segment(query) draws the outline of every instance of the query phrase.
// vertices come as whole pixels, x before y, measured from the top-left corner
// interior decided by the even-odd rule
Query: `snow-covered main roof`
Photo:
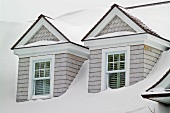
[[[48,21],[49,21],[65,35],[69,40],[82,45],[84,44],[81,41],[81,40],[90,30],[103,16],[110,8],[94,8],[92,9],[86,9],[68,13],[62,15],[58,17],[52,19],[45,17]],[[165,13],[169,11],[170,11],[170,4],[162,4],[164,5],[159,5],[146,7],[142,7],[133,9],[127,9],[120,7],[120,8],[128,14],[131,15],[131,19],[132,18],[147,30],[150,30],[147,32],[153,32],[153,34],[159,34],[159,36],[165,39],[170,40],[170,31],[169,33],[170,25],[170,13]],[[49,15],[53,17],[55,16],[51,15]],[[134,18],[137,17],[138,19]]]

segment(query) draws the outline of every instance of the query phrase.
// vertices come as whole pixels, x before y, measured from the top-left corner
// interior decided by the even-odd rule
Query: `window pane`
[[[108,63],[108,71],[112,71],[113,69],[113,63]]]
[[[124,70],[125,68],[125,62],[120,62],[120,66],[119,70]]]
[[[35,70],[38,70],[40,67],[39,63],[35,63]]]
[[[123,54],[120,54],[120,61],[125,61],[125,53],[121,53]]]
[[[46,63],[46,68],[50,68],[50,61],[49,61],[47,62]]]
[[[43,95],[43,80],[36,80],[35,83],[35,95]]]
[[[108,62],[113,62],[113,55],[108,55]]]
[[[36,71],[35,72],[35,78],[39,78],[39,70],[38,70]]]
[[[114,70],[119,70],[119,62],[115,63],[114,64]]]
[[[40,70],[40,77],[44,77],[44,70]]]
[[[45,67],[45,62],[41,62],[40,65],[40,69],[44,69]]]
[[[109,76],[109,87],[113,89],[123,87],[125,86],[125,72],[122,72],[118,73],[110,73]]]
[[[50,69],[46,69],[45,72],[45,77],[49,77],[50,75]]]
[[[124,87],[125,85],[125,72],[121,72],[123,73],[120,73],[120,87]]]
[[[114,62],[119,61],[119,54],[114,54]]]
[[[45,81],[44,79],[44,94],[50,94],[50,79],[46,79]]]
[[[117,88],[117,73],[110,73],[109,76],[109,87],[113,89]]]

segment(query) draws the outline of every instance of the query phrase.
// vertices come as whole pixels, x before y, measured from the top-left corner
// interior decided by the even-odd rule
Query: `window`
[[[30,63],[29,76],[29,88],[28,99],[46,98],[52,97],[53,93],[53,89],[54,73],[54,55],[48,55],[46,56],[31,57],[30,59]]]
[[[118,88],[125,86],[125,72],[126,74],[125,67],[125,53],[123,52],[121,53],[111,53],[107,54],[107,66],[108,82],[108,86],[113,89]]]
[[[50,94],[50,66],[51,68],[50,63],[50,61],[42,61],[40,62],[35,62],[34,65],[34,78],[33,76],[34,83],[34,87],[33,91],[34,89],[34,94],[32,95],[43,95]]]
[[[130,47],[120,47],[116,48],[102,49],[102,68],[101,85],[101,90],[104,90],[108,88],[114,89],[126,86],[130,85],[129,84],[129,77],[130,59]]]

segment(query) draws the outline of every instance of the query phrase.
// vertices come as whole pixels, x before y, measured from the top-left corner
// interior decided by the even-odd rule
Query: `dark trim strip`
[[[35,25],[41,18],[42,17],[42,13],[38,18],[31,26],[21,37],[13,46],[11,49],[12,51],[16,46],[26,35]]]
[[[42,14],[38,17],[38,18],[33,24],[23,35],[14,45],[11,49],[13,50],[16,46],[28,33],[37,23],[41,18],[43,18],[56,30],[69,42],[71,42],[63,33],[56,28],[53,24],[48,21],[45,17],[49,18],[49,17]],[[51,18],[50,17],[50,19],[51,19]]]
[[[135,6],[125,7],[125,9],[132,9],[144,7],[153,6],[158,5],[169,4],[170,2],[170,1],[162,1],[164,2],[159,2],[146,4],[140,5]]]
[[[93,39],[83,40],[85,41],[98,40],[103,39],[107,39],[114,38],[123,37],[130,36],[143,34],[148,34],[146,33],[138,33],[134,34],[122,35],[110,37],[99,38]]]
[[[74,43],[70,41],[71,42],[65,42],[54,44],[42,45],[33,46],[27,47],[15,48],[13,49],[22,49],[27,48],[40,47],[45,46],[56,45],[61,44],[70,43],[83,48],[88,49],[90,48]]]
[[[114,7],[116,7],[130,19],[142,29],[147,33],[151,35],[155,36],[163,40],[170,42],[170,40],[168,40],[160,36],[152,31],[148,29],[149,30],[144,29],[143,26],[142,26],[136,22],[133,18],[128,15],[130,14],[128,14],[120,8],[118,7],[122,7],[116,4],[112,5],[114,6],[111,6],[110,10],[103,16],[91,30],[85,35],[81,41],[84,41],[93,30],[102,22],[107,15],[111,12]]]
[[[109,10],[97,23],[89,32],[85,35],[81,41],[84,41],[87,36],[101,23],[101,21],[103,21],[106,16],[111,12],[114,7],[119,6],[116,4],[114,4]]]
[[[55,45],[68,43],[70,42],[61,42],[63,43],[52,44],[44,45],[40,45],[27,47],[13,48],[15,49],[19,49],[30,48],[37,47],[46,46]]]
[[[50,19],[52,19],[50,17],[46,16],[43,15],[43,18],[55,29],[69,42],[71,41],[59,30],[50,22],[44,17],[46,17]]]
[[[152,98],[165,97],[170,97],[170,92],[168,93],[164,93],[152,94],[146,94],[140,95],[144,98],[148,98],[146,99]]]
[[[168,75],[170,72],[170,68],[161,79],[148,89],[145,91],[147,92],[151,89],[158,85],[160,82],[161,84],[161,81],[165,79]]]

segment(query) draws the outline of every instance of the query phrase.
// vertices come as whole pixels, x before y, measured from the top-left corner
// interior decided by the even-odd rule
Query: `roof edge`
[[[38,19],[30,26],[28,30],[26,30],[26,31],[21,37],[11,48],[12,51],[17,45],[28,33],[29,31],[30,33],[30,31],[37,23],[41,18],[45,19],[53,28],[57,30],[57,32],[59,32],[68,42],[72,42],[59,30],[51,23],[44,17],[46,17],[50,19],[55,20],[50,17],[46,16],[42,14],[41,13],[38,17]]]
[[[93,28],[85,35],[81,41],[84,41],[85,39],[85,37],[86,39],[88,35],[98,26],[101,22],[111,11],[114,7],[118,7],[120,5],[115,4],[114,3],[111,7],[106,13],[94,26],[95,27],[91,27]]]
[[[162,78],[149,88],[145,91],[147,92],[151,89],[158,85],[160,82],[161,84],[161,81],[167,77],[170,72],[170,67],[169,69]]]

